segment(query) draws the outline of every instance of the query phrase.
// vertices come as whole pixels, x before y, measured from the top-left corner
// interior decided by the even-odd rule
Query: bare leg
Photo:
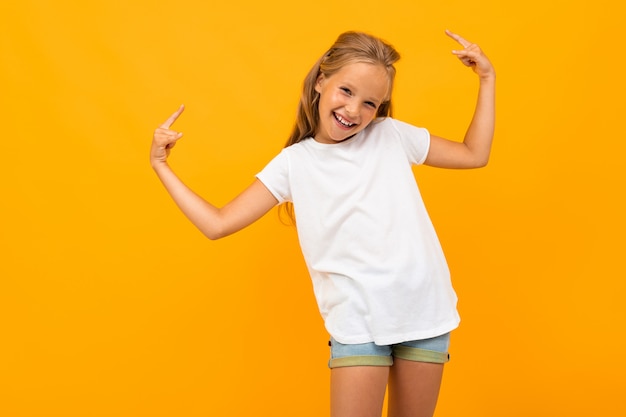
[[[383,366],[356,366],[331,369],[331,417],[381,417],[389,371],[389,367]]]
[[[434,413],[442,380],[444,365],[430,363],[409,361],[396,358],[393,365],[390,369],[389,388],[388,417],[432,417]]]

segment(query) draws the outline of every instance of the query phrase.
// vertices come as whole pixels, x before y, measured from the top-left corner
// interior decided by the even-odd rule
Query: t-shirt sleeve
[[[256,176],[280,203],[291,201],[291,193],[289,177],[289,161],[286,149],[283,149],[280,153],[269,162]]]
[[[398,133],[400,140],[409,160],[413,164],[423,164],[427,157],[430,146],[430,134],[428,130],[421,127],[417,127],[407,123],[393,119],[391,119],[393,126]]]

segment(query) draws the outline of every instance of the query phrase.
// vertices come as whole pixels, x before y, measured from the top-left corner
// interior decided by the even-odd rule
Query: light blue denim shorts
[[[450,340],[450,332],[436,337],[426,339],[403,342],[398,344],[381,346],[374,343],[352,344],[341,344],[331,337],[329,344],[330,348],[330,359],[328,364],[329,368],[333,368],[353,366],[392,366],[394,357],[412,361],[434,363],[438,363],[442,364],[448,362],[450,358],[448,351]]]

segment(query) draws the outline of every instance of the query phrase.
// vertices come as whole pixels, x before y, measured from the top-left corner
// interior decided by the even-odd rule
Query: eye
[[[377,107],[376,103],[368,101],[369,102],[365,102],[365,106],[366,105],[374,109],[378,108]]]
[[[352,94],[350,89],[346,87],[340,87],[341,90],[348,95],[351,95]]]

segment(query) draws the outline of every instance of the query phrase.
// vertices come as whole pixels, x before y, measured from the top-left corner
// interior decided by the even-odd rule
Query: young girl
[[[301,248],[313,281],[315,295],[331,339],[331,417],[365,417],[381,415],[385,392],[389,386],[388,417],[433,416],[445,364],[448,360],[449,333],[459,324],[455,295],[444,256],[418,190],[411,168],[412,163],[451,168],[483,167],[488,161],[494,129],[495,73],[493,66],[478,46],[451,32],[445,32],[464,48],[453,52],[465,65],[471,67],[479,78],[478,99],[474,116],[462,143],[431,135],[427,130],[391,119],[391,95],[398,53],[384,41],[363,33],[350,32],[342,34],[331,48],[317,61],[305,79],[295,127],[286,147],[257,176],[251,185],[223,208],[215,207],[197,195],[179,180],[167,163],[170,150],[183,135],[170,128],[184,110],[182,106],[155,131],[151,152],[151,164],[169,193],[186,216],[210,239],[221,238],[248,226],[278,204],[286,203],[296,222]]]

